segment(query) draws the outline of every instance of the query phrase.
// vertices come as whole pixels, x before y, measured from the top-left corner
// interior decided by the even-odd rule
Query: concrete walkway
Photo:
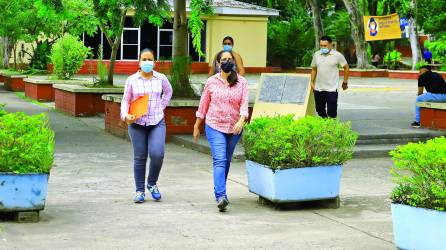
[[[0,102],[7,103],[10,112],[23,111],[32,114],[47,112],[56,133],[56,146],[55,165],[51,173],[46,208],[41,213],[41,222],[33,224],[19,224],[12,222],[1,222],[0,227],[0,249],[394,249],[390,208],[388,196],[392,186],[389,175],[390,159],[351,160],[344,168],[341,187],[341,206],[338,210],[319,207],[283,211],[259,204],[256,196],[248,192],[246,172],[243,163],[234,163],[229,176],[228,191],[231,203],[229,211],[225,213],[218,212],[213,199],[211,157],[171,144],[167,145],[165,161],[158,185],[163,195],[163,201],[159,203],[149,200],[143,204],[133,204],[131,200],[134,193],[132,166],[132,149],[129,142],[110,135],[95,126],[89,125],[83,121],[22,100],[13,93],[0,91]]]

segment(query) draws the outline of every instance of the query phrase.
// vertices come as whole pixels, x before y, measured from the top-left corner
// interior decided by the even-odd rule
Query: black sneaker
[[[415,122],[411,123],[411,126],[414,128],[420,128],[420,122],[414,121]]]
[[[218,199],[217,203],[217,207],[218,207],[220,212],[222,212],[226,211],[226,207],[227,207],[229,203],[227,199],[224,197],[222,197]]]

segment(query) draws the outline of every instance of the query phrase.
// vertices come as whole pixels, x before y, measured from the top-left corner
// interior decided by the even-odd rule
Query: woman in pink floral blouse
[[[154,70],[154,55],[153,51],[149,49],[144,49],[140,55],[140,70],[129,77],[126,82],[123,98],[121,104],[121,119],[129,123],[128,130],[134,150],[134,176],[136,188],[136,194],[133,200],[136,203],[142,203],[145,199],[145,184],[146,166],[147,158],[150,157],[150,162],[149,173],[147,179],[147,188],[150,192],[153,199],[157,201],[161,200],[161,195],[156,184],[159,176],[163,161],[166,132],[166,125],[164,119],[164,110],[170,101],[172,94],[172,88],[166,76]],[[148,112],[136,120],[135,116],[128,113],[131,102],[144,95],[149,95]]]
[[[213,161],[214,192],[218,207],[220,211],[224,211],[229,203],[226,192],[226,182],[234,149],[241,136],[245,121],[248,117],[248,87],[246,79],[238,74],[233,70],[234,62],[234,57],[232,53],[228,51],[221,51],[217,56],[217,61],[222,71],[208,78],[202,94],[199,107],[196,113],[197,120],[194,126],[193,137],[197,141],[200,133],[199,128],[203,120],[205,120],[205,132],[212,151]]]

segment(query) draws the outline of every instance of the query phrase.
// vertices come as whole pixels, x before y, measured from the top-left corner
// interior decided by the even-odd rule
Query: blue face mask
[[[154,66],[154,61],[141,61],[140,63],[140,67],[142,71],[146,73],[150,73],[153,70]]]
[[[232,51],[232,45],[223,45],[223,50],[226,51]]]
[[[320,51],[322,54],[328,54],[330,50],[327,48],[321,48]]]

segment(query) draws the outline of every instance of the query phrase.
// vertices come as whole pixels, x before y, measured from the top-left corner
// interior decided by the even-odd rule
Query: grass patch
[[[43,103],[40,102],[36,100],[30,98],[26,96],[24,92],[15,92],[16,96],[28,102],[30,102],[37,105],[42,107],[49,108],[48,106]]]

